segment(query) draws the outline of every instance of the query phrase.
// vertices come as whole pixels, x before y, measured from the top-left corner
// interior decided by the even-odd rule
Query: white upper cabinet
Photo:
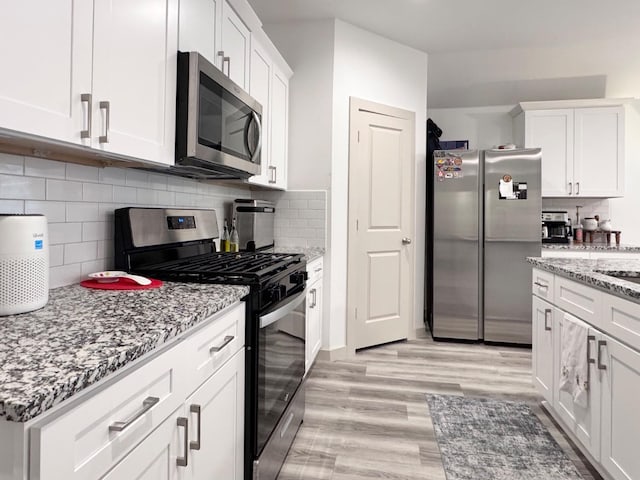
[[[81,131],[87,129],[88,102],[81,102],[82,93],[91,94],[91,76],[93,7],[91,2],[68,0],[45,1],[39,0],[27,0],[4,5],[0,21],[0,56],[5,67],[0,78],[0,127],[59,140],[77,143],[81,143]]]
[[[274,71],[271,102],[272,106],[271,119],[271,146],[270,163],[268,167],[269,173],[269,183],[277,188],[286,189],[287,185],[288,139],[288,130],[289,108],[288,97],[289,79],[287,75],[279,69],[274,67]]]
[[[175,116],[178,33],[178,0],[142,0],[134,2],[126,0],[96,0],[94,19],[93,106],[93,146],[106,151],[164,164],[172,164],[174,160],[175,144]]]
[[[220,68],[217,54],[221,41],[221,30],[219,23],[222,16],[222,6],[223,0],[180,0],[179,19],[179,50],[184,52],[197,51],[209,61]]]
[[[126,0],[64,1],[30,0],[26,2],[12,2],[10,7],[5,8],[0,23],[0,49],[4,63],[11,66],[12,73],[0,77],[0,127],[94,148],[108,152],[161,164],[170,164],[174,161],[176,64],[178,17],[178,0],[144,0],[132,2]]]
[[[542,197],[618,197],[624,195],[624,107],[620,105],[597,106],[574,108],[522,108],[527,104],[522,104],[511,113],[517,115],[515,121],[515,136],[518,143],[527,147],[542,147]],[[549,106],[555,102],[533,102]]]
[[[261,174],[251,177],[249,181],[256,184],[264,184],[268,183],[268,168],[270,157],[270,130],[271,125],[270,118],[271,109],[270,100],[271,96],[272,74],[273,71],[271,58],[259,42],[254,40],[251,47],[250,85],[249,94],[261,104],[262,108],[262,123]]]
[[[221,58],[222,62],[218,64],[227,76],[246,91],[249,91],[249,79],[251,48],[251,33],[249,29],[228,3],[225,0],[222,6],[222,25],[221,48],[217,55]]]

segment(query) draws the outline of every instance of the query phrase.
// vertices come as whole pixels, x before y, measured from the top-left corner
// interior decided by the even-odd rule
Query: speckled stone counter
[[[293,247],[277,246],[272,250],[276,253],[302,253],[305,257],[306,262],[308,263],[324,255],[325,249],[321,247]]]
[[[626,280],[616,278],[609,275],[623,273],[628,276],[635,277],[640,277],[640,260],[634,259],[592,259],[570,258],[544,258],[530,257],[526,260],[537,268],[561,275],[571,279],[606,291],[633,301],[640,302],[640,285]]]
[[[620,245],[601,243],[580,243],[558,244],[554,244],[542,243],[542,249],[545,250],[578,251],[590,251],[615,252],[640,253],[640,246],[628,245]]]
[[[51,289],[49,303],[42,309],[28,313],[0,318],[0,419],[21,422],[29,420],[163,344],[245,296],[249,291],[249,287],[168,282],[158,289],[127,291],[87,289],[77,285]]]

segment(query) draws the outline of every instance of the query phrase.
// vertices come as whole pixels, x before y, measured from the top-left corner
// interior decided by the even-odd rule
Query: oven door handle
[[[259,328],[261,329],[266,327],[277,321],[295,310],[306,298],[308,291],[306,288],[296,296],[289,300],[277,309],[265,315],[259,317]]]

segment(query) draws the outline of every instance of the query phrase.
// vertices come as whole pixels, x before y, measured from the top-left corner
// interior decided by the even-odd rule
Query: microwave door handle
[[[253,121],[253,116],[248,116],[245,123],[244,132],[244,141],[245,147],[251,158],[252,160],[253,158],[254,152],[251,151],[251,146],[249,140],[249,133],[252,121]]]
[[[260,153],[262,145],[262,133],[260,119],[255,111],[252,113],[252,117],[255,122],[258,133],[258,141],[255,149],[252,155],[251,160],[252,163],[255,163],[257,157]]]

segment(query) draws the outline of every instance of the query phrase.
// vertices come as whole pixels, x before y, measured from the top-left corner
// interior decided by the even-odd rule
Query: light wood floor
[[[425,398],[425,393],[434,393],[488,397],[528,401],[557,441],[574,462],[586,480],[600,479],[590,466],[586,466],[574,449],[539,405],[541,398],[535,393],[531,384],[531,351],[527,349],[468,344],[434,342],[426,333],[415,341],[393,343],[359,352],[354,359],[334,362],[317,361],[309,374],[306,384],[306,416],[279,476],[279,480],[354,480],[371,479],[400,480],[445,480],[440,456]]]

